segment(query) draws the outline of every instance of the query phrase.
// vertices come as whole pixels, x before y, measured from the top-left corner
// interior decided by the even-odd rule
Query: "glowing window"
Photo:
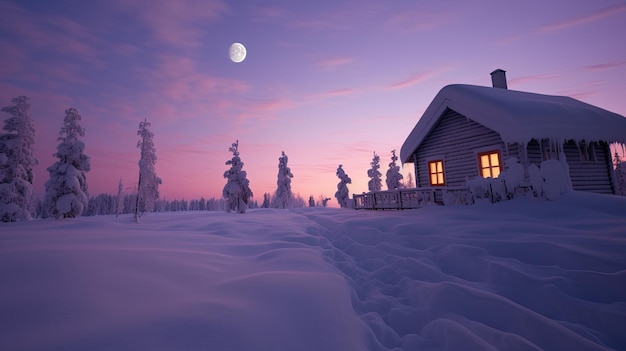
[[[480,168],[481,176],[485,178],[497,178],[501,171],[501,165],[499,153],[498,151],[492,151],[490,152],[482,153],[478,155],[479,159],[479,164]]]
[[[432,161],[428,163],[429,167],[430,183],[431,186],[438,186],[445,185],[443,167],[443,161],[441,160],[435,160],[437,161]]]

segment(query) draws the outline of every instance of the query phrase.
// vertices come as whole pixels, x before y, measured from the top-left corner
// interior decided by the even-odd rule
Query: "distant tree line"
[[[32,199],[33,167],[40,162],[33,156],[33,147],[35,140],[35,130],[30,114],[30,101],[28,97],[20,96],[11,100],[12,104],[1,109],[11,116],[4,121],[4,133],[0,134],[0,221],[9,222],[34,218],[69,218],[85,215],[89,216],[133,213],[137,222],[144,212],[190,211],[221,211],[245,213],[248,208],[267,208],[326,207],[330,198],[321,195],[316,201],[311,194],[307,202],[299,195],[292,192],[291,183],[294,176],[288,164],[288,157],[283,150],[278,159],[277,189],[273,194],[264,193],[261,207],[254,199],[240,155],[238,140],[228,148],[233,157],[225,163],[231,167],[223,173],[226,182],[220,199],[168,200],[159,198],[159,187],[163,182],[157,175],[155,167],[157,158],[154,137],[147,119],[139,123],[137,147],[140,151],[137,187],[132,194],[124,193],[121,179],[117,195],[105,194],[89,197],[87,175],[91,168],[89,156],[84,153],[85,145],[83,141],[85,130],[80,124],[82,117],[75,108],[68,108],[59,133],[57,151],[53,154],[58,160],[48,168],[49,179],[45,184],[45,194],[43,198]],[[396,162],[398,158],[393,150],[386,181],[389,190],[412,186],[412,177],[404,184]],[[341,207],[351,207],[348,186],[352,182],[340,164],[336,174],[340,179],[335,196]],[[381,187],[380,158],[375,152],[368,175],[371,179],[368,185],[370,191],[379,191]]]
[[[136,193],[130,194],[122,194],[120,199],[119,195],[105,194],[100,194],[89,198],[87,207],[81,216],[117,215],[122,214],[130,214],[134,215],[136,211]],[[157,213],[162,212],[195,211],[226,211],[228,206],[227,200],[220,198],[212,198],[206,199],[202,197],[198,199],[189,200],[183,199],[158,199],[155,203],[153,210],[149,212]],[[45,209],[44,202],[41,198],[34,198],[28,210],[33,219],[51,217]],[[253,200],[248,203],[248,208],[259,208],[257,201]],[[121,203],[121,209],[117,204]]]

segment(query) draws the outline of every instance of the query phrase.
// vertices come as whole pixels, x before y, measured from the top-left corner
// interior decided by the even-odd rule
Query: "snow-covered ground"
[[[222,350],[226,351],[301,350],[587,350],[626,349],[626,198],[571,192],[555,202],[529,199],[470,206],[427,207],[418,210],[382,212],[324,208],[306,208],[291,210],[258,209],[247,213],[195,212],[148,214],[137,225],[129,215],[10,223],[0,225],[0,350]]]

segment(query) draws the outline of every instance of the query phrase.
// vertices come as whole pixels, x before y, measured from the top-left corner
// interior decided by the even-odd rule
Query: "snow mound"
[[[481,203],[474,206],[428,207],[417,210],[380,212],[325,208],[273,209],[252,210],[244,216],[219,212],[182,212],[145,215],[143,223],[135,224],[130,216],[81,217],[69,220],[44,220],[3,224],[0,236],[0,325],[0,339],[6,349],[34,350],[139,349],[162,350],[477,350],[547,350],[558,349],[599,350],[626,349],[626,338],[622,329],[626,322],[626,231],[626,198],[570,191],[554,202],[525,197],[497,204]]]

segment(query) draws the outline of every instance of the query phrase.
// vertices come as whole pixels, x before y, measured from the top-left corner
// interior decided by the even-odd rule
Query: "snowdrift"
[[[138,225],[128,216],[107,216],[11,223],[0,226],[0,342],[5,350],[312,350],[599,350],[626,349],[626,254],[626,198],[571,192],[554,202],[523,198],[501,203],[470,206],[427,207],[417,210],[379,212],[324,208],[306,208],[291,210],[259,209],[242,214],[209,212],[146,214]]]

